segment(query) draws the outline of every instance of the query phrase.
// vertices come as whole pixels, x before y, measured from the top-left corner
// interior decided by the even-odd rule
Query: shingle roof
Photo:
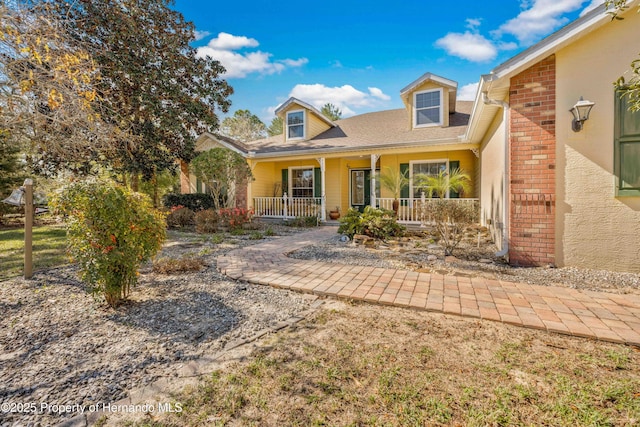
[[[246,143],[245,148],[258,154],[324,149],[333,150],[342,148],[347,149],[362,148],[398,144],[436,144],[457,139],[465,133],[473,103],[469,101],[457,101],[456,106],[456,112],[449,115],[449,127],[430,127],[411,129],[406,109],[399,109],[367,113],[340,120],[334,122],[336,126],[307,141],[285,141],[283,135],[277,135],[268,138]]]

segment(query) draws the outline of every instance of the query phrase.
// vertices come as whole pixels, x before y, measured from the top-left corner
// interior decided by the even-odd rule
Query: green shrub
[[[255,231],[251,233],[249,239],[252,240],[260,240],[264,238],[264,236],[261,232],[257,231]]]
[[[393,237],[402,236],[406,231],[405,227],[397,223],[395,215],[393,211],[381,209],[377,209],[367,206],[362,213],[355,209],[349,209],[344,217],[339,219],[340,225],[338,229],[338,233],[345,234],[351,238],[356,234],[362,234],[379,239],[386,239]]]
[[[182,206],[190,209],[194,212],[214,208],[214,200],[211,195],[202,193],[182,194],[171,193],[165,195],[163,198],[163,205],[168,208],[171,208],[175,206]]]
[[[195,213],[190,209],[183,206],[173,206],[171,210],[166,219],[167,225],[170,228],[180,228],[189,227],[195,224]]]
[[[216,233],[220,219],[218,214],[215,210],[211,209],[206,209],[208,210],[203,210],[196,213],[195,216],[196,232],[201,233]]]
[[[306,228],[318,226],[318,218],[315,216],[300,216],[287,221],[285,224],[294,227],[302,227]]]
[[[142,194],[133,192],[110,181],[92,181],[75,182],[65,187],[52,198],[51,205],[54,210],[65,215],[69,252],[80,267],[81,278],[91,286],[93,292],[103,294],[106,302],[114,308],[122,300],[126,299],[137,282],[138,269],[140,264],[150,259],[158,252],[165,238],[166,228],[164,214],[154,209],[148,197]]]

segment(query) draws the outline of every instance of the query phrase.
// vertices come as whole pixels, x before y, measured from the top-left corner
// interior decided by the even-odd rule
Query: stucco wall
[[[502,110],[498,108],[495,120],[490,127],[481,145],[480,152],[481,152],[479,169],[481,178],[479,196],[481,204],[481,224],[487,226],[491,233],[492,237],[498,248],[502,250],[503,236],[503,216],[504,200],[503,183],[505,168],[504,144],[505,140],[505,125]]]
[[[630,62],[638,57],[640,34],[640,16],[635,9],[626,14],[624,20],[612,22],[557,52],[557,145],[556,149],[557,165],[556,187],[557,199],[556,234],[556,264],[625,271],[640,272],[640,197],[616,197],[614,178],[614,92],[612,83],[629,70]],[[570,109],[581,96],[596,103],[582,131],[578,133],[572,131]]]

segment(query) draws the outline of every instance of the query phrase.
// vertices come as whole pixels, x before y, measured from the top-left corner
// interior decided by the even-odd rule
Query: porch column
[[[377,162],[380,157],[380,155],[375,154],[371,154],[371,171],[370,194],[370,206],[375,209],[377,204],[376,185],[376,166]]]
[[[326,170],[325,159],[324,157],[316,159],[320,165],[321,175],[321,214],[320,219],[322,222],[326,222],[326,184],[325,179],[326,173],[325,175]]]

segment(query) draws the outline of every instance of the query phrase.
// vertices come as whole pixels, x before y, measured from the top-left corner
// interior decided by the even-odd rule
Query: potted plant
[[[336,206],[334,210],[332,210],[329,212],[329,216],[331,220],[336,220],[340,218],[340,210],[339,206]]]
[[[402,189],[409,185],[409,178],[406,172],[404,173],[397,169],[388,166],[384,168],[384,172],[380,174],[380,183],[382,187],[391,192],[394,198],[392,205],[392,209],[397,217],[399,206],[399,200]]]

